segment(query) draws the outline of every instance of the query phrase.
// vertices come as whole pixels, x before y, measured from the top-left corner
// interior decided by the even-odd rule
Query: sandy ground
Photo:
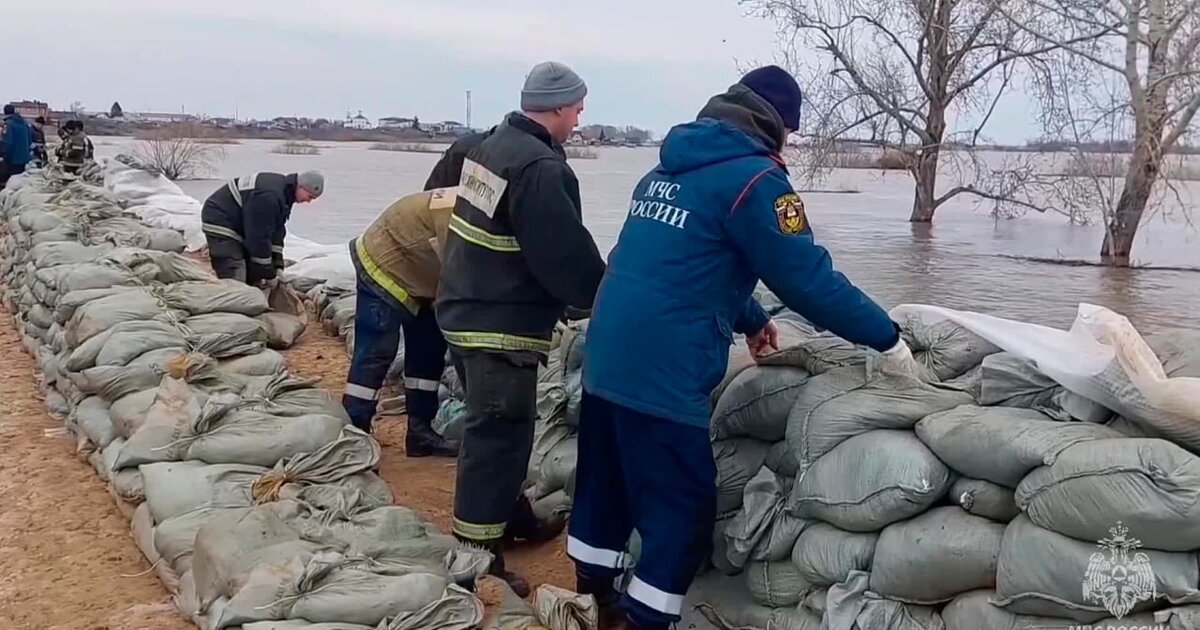
[[[195,628],[172,607],[167,593],[133,542],[128,524],[92,467],[75,455],[75,439],[62,434],[62,423],[49,416],[35,390],[35,362],[24,352],[18,336],[7,320],[0,323],[0,346],[6,357],[0,373],[0,630],[179,630]],[[448,532],[451,526],[455,462],[444,458],[407,459],[404,454],[404,418],[387,416],[377,425],[376,436],[384,449],[381,474],[393,488],[397,504],[410,506]],[[322,380],[319,385],[338,392],[342,388],[348,364],[342,341],[325,334],[315,323],[286,355],[295,373]],[[524,574],[534,587],[545,582],[569,588],[575,583],[562,539],[550,543],[517,547],[508,553],[509,566]]]

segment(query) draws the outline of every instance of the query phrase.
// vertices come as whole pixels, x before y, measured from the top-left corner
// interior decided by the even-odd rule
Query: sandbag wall
[[[395,506],[388,485],[371,471],[379,464],[379,445],[350,425],[336,397],[289,373],[282,356],[267,346],[285,347],[296,336],[297,324],[269,310],[268,298],[258,289],[213,278],[208,270],[180,254],[185,242],[178,231],[145,226],[116,190],[103,188],[103,174],[97,165],[75,180],[39,170],[12,179],[0,196],[4,224],[3,257],[4,300],[26,349],[38,360],[38,386],[51,413],[77,438],[79,456],[91,462],[130,521],[135,540],[183,613],[204,629],[299,629],[326,622],[344,629],[466,629],[482,620],[482,603],[457,584],[470,582],[488,563],[487,553],[464,549],[406,507]]]
[[[915,320],[901,322],[904,338],[929,374],[925,381],[885,375],[874,368],[877,355],[820,332],[777,306],[776,317],[785,320],[786,348],[758,366],[734,365],[716,396],[711,428],[719,479],[719,519],[714,535],[712,566],[726,575],[744,576],[745,599],[715,607],[710,619],[724,627],[781,627],[799,630],[1009,630],[1015,628],[1199,627],[1200,577],[1197,568],[1200,527],[1200,456],[1069,392],[1027,362],[948,322],[931,326]],[[1171,376],[1200,376],[1200,332],[1176,331],[1146,337]]]
[[[560,324],[554,333],[548,364],[539,368],[537,405],[538,419],[535,429],[535,442],[524,491],[539,516],[568,512],[571,506],[570,495],[577,454],[575,438],[582,392],[581,380],[587,320]],[[336,282],[316,282],[309,278],[298,277],[290,281],[292,287],[304,293],[312,304],[325,331],[344,340],[347,354],[353,356],[356,301],[355,288]],[[466,410],[462,387],[449,355],[439,392],[439,410],[432,427],[447,439],[461,440]],[[384,417],[404,414],[402,377],[404,364],[403,338],[388,376],[394,396],[380,402],[380,412]]]

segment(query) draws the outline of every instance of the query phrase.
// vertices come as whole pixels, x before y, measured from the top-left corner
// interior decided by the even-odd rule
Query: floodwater
[[[997,221],[965,195],[940,209],[933,226],[915,226],[907,222],[912,200],[911,180],[902,172],[837,171],[822,187],[835,191],[802,193],[818,240],[830,250],[836,267],[888,308],[903,303],[932,304],[1068,328],[1080,303],[1100,304],[1125,315],[1144,332],[1170,327],[1200,328],[1200,272],[1177,268],[1200,268],[1200,232],[1177,211],[1157,213],[1141,230],[1134,254],[1138,265],[1175,269],[1112,269],[1091,265],[1064,265],[1042,260],[1095,262],[1103,236],[1102,226],[1072,226],[1061,216],[1031,214],[1018,219]],[[288,231],[321,243],[345,242],[357,235],[395,198],[420,189],[439,155],[370,150],[367,143],[319,143],[319,156],[295,156],[270,153],[277,141],[242,140],[240,144],[223,146],[225,155],[212,179],[179,182],[184,191],[202,200],[229,177],[261,170],[283,172],[318,169],[326,175],[326,193],[314,204],[295,206]],[[580,181],[586,222],[603,253],[612,248],[624,218],[633,185],[657,162],[657,149],[612,148],[599,150],[598,158],[571,160]],[[127,138],[95,138],[99,156],[127,150],[135,141]],[[1200,187],[1184,188],[1183,203],[1190,205],[1189,196],[1200,200]]]

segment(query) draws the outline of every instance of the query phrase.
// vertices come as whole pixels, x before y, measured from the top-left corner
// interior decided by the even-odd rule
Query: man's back
[[[5,115],[3,140],[2,144],[3,148],[3,158],[5,162],[15,165],[25,165],[32,159],[32,132],[27,122],[18,114]]]
[[[426,299],[435,298],[441,272],[440,255],[446,239],[447,230],[456,197],[454,188],[442,188],[404,196],[390,205],[364,232],[354,245],[354,255],[367,273],[382,289],[390,291],[389,284],[395,284],[406,295]]]

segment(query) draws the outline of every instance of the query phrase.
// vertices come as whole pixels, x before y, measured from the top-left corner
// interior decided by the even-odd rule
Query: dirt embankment
[[[0,323],[0,351],[7,358],[0,367],[0,628],[7,630],[180,630],[195,628],[171,606],[168,594],[134,544],[126,521],[90,465],[75,456],[75,439],[63,434],[63,424],[49,416],[36,393],[34,361],[23,351],[18,335],[6,320]],[[407,459],[404,455],[404,418],[385,418],[375,432],[383,450],[382,476],[390,483],[398,504],[410,506],[448,532],[451,527],[455,461],[442,458]],[[321,380],[320,386],[339,393],[349,364],[341,341],[322,333],[314,324],[294,349],[285,352],[293,372]],[[574,586],[573,570],[561,540],[514,549],[509,555],[510,566],[529,577],[532,584],[550,583],[569,588]]]

